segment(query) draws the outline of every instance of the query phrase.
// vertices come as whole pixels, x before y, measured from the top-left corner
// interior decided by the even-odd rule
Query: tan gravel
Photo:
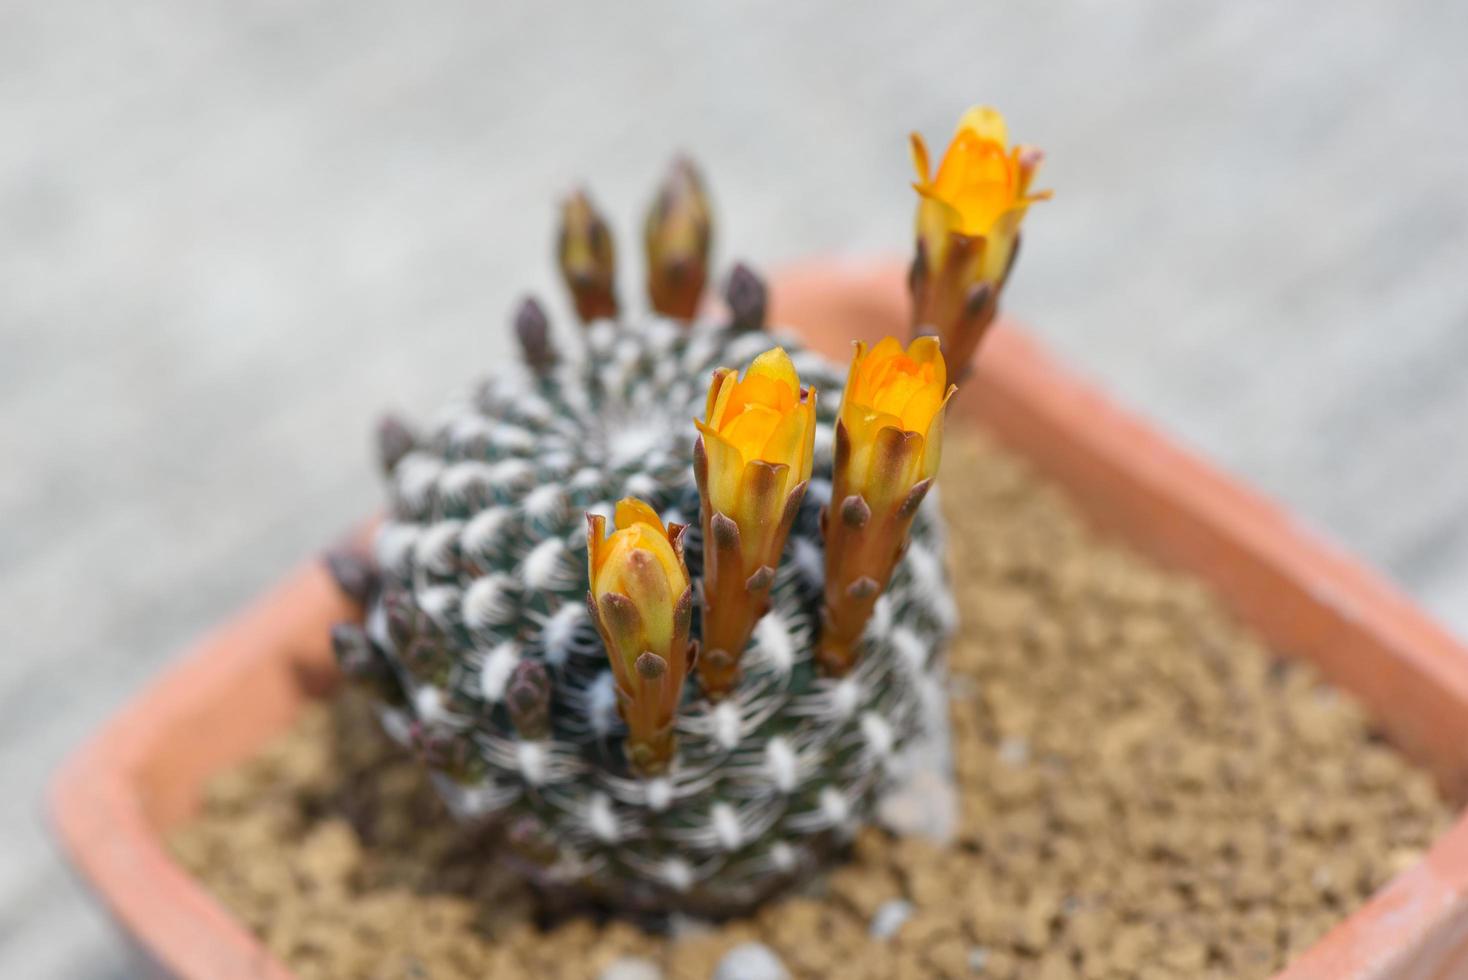
[[[1065,498],[1012,457],[976,440],[952,447],[945,462],[946,482],[965,488],[948,499],[964,629],[952,653],[955,750],[962,811],[958,841],[948,849],[868,830],[856,841],[851,859],[810,894],[777,902],[746,921],[686,930],[675,940],[647,935],[630,924],[574,918],[543,931],[532,897],[493,862],[493,842],[451,825],[414,766],[398,757],[353,697],[310,709],[292,731],[257,758],[212,782],[200,818],[171,837],[173,852],[304,978],[592,978],[623,956],[647,957],[674,979],[706,980],[729,949],[754,940],[772,948],[797,978],[1127,978],[1268,976],[1419,855],[1452,818],[1428,776],[1377,739],[1356,703],[1320,683],[1309,669],[1277,660],[1196,582],[1164,571],[1085,530]],[[871,936],[874,917],[884,919],[890,938]]]

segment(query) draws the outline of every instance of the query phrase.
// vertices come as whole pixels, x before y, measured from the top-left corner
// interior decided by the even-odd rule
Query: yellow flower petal
[[[732,445],[719,433],[703,423],[697,422],[697,426],[703,437],[708,464],[708,490],[712,507],[717,512],[731,517],[737,506],[746,461],[738,449]]]
[[[927,184],[930,179],[930,163],[928,151],[923,137],[919,133],[913,132],[910,136],[910,150],[915,170],[920,184]]]
[[[936,336],[927,335],[917,337],[910,342],[906,352],[907,356],[917,363],[933,365],[937,372],[937,376],[940,382],[946,381],[946,365],[943,359],[940,340]]]
[[[996,217],[1010,207],[1018,198],[1018,174],[1003,145],[984,140],[966,131],[957,136],[943,160],[930,192],[956,211],[960,219],[959,227],[951,230],[973,237],[987,235]]]
[[[723,428],[721,435],[740,452],[746,462],[766,458],[764,450],[772,434],[786,414],[762,404],[752,404],[745,407],[743,411]]]
[[[781,494],[782,499],[796,483],[807,477],[801,475],[806,463],[804,453],[811,422],[802,409],[784,414],[769,434],[763,449],[756,458],[763,460],[779,460],[788,470],[787,478]]]
[[[752,362],[745,375],[746,379],[756,377],[762,377],[786,385],[793,398],[800,388],[799,379],[795,368],[787,352],[782,347],[776,347],[757,356]]]
[[[811,477],[814,458],[814,435],[816,424],[816,407],[817,397],[814,389],[808,389],[806,396],[796,410],[801,420],[804,436],[800,449],[800,455],[791,465],[794,483],[807,482]]]
[[[1027,210],[1027,204],[1021,203],[1011,208],[996,218],[992,227],[982,255],[979,275],[987,281],[1000,281],[1006,272],[1018,237],[1019,226]]]
[[[687,573],[664,524],[650,506],[634,498],[625,498],[617,503],[615,510],[616,531],[604,540],[599,538],[605,527],[605,520],[595,515],[591,521],[588,541],[590,586],[596,598],[615,591],[638,601],[632,590],[650,594],[650,570],[654,570],[662,584],[661,588],[677,597],[688,587]],[[649,611],[640,609],[646,619]]]
[[[961,118],[956,129],[958,133],[968,131],[980,138],[998,143],[1003,146],[1008,144],[1007,127],[1004,117],[998,110],[988,106],[974,106],[967,110]]]
[[[932,384],[928,384],[914,389],[908,401],[902,405],[897,414],[903,421],[903,429],[923,433],[939,413],[946,399],[944,390]]]
[[[777,525],[784,506],[783,490],[789,468],[783,464],[772,464],[756,461],[746,465],[737,506],[731,515],[739,528],[746,568],[752,569],[756,563],[755,558],[766,550],[768,537]]]
[[[936,477],[941,462],[942,436],[944,413],[941,409],[935,413],[924,434],[924,451],[921,463],[921,479],[931,479]],[[945,405],[955,389],[949,389],[943,400]]]
[[[636,498],[628,497],[618,501],[615,508],[614,519],[616,527],[620,530],[634,527],[638,524],[646,524],[654,528],[666,538],[666,529],[657,513],[646,503]]]
[[[627,553],[625,560],[620,565],[616,591],[630,599],[641,617],[648,650],[661,651],[669,649],[674,626],[673,619],[674,605],[687,585],[674,591],[678,581],[670,575],[669,563],[676,568],[676,558],[665,538],[654,538],[642,532],[643,525],[632,532],[641,538]],[[660,541],[666,554],[667,563],[657,546]]]
[[[709,425],[718,428],[727,410],[727,405],[738,380],[736,372],[726,368],[719,368],[714,371],[711,381],[706,404],[705,418]]]
[[[868,486],[873,464],[873,451],[882,430],[889,428],[901,431],[903,427],[901,419],[889,414],[866,410],[842,419],[846,424],[851,446],[850,463],[847,469],[849,488],[852,492],[864,493]]]
[[[599,571],[604,566],[608,550],[605,533],[606,520],[603,516],[598,514],[588,515],[588,579],[594,590]]]

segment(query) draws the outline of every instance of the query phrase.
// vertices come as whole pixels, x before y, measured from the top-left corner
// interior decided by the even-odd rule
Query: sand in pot
[[[964,626],[952,650],[954,751],[962,807],[951,847],[868,832],[857,839],[851,860],[805,896],[774,903],[753,917],[715,927],[687,924],[674,939],[647,935],[628,923],[571,919],[543,932],[532,897],[493,862],[493,841],[461,830],[446,818],[415,764],[401,759],[354,699],[312,709],[282,742],[211,784],[202,815],[170,841],[180,859],[302,977],[596,977],[605,970],[659,969],[664,977],[709,978],[732,951],[767,964],[758,943],[793,977],[1263,977],[1278,969],[1421,853],[1452,817],[1427,776],[1376,738],[1359,708],[1302,667],[1277,660],[1194,582],[1155,567],[1087,531],[1062,496],[1015,459],[983,442],[952,440],[943,481],[966,492],[947,496]]]

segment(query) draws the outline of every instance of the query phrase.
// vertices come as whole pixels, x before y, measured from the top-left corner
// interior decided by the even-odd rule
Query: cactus
[[[696,319],[712,227],[702,183],[688,162],[677,163],[645,228],[653,314],[624,316],[616,300],[611,233],[583,193],[567,202],[557,248],[568,288],[584,323],[557,331],[539,302],[526,300],[513,319],[524,361],[517,370],[484,382],[420,429],[391,418],[378,431],[390,502],[368,559],[334,561],[333,570],[366,605],[365,621],[338,626],[332,637],[343,670],[374,693],[385,729],[419,754],[454,813],[503,825],[509,857],[543,888],[622,911],[722,916],[743,912],[826,864],[872,816],[881,797],[903,774],[908,749],[930,737],[944,702],[943,644],[957,617],[943,562],[943,527],[931,478],[937,445],[898,428],[909,483],[882,487],[877,472],[841,476],[853,457],[879,459],[882,447],[856,448],[842,416],[845,372],[764,323],[767,293],[758,276],[741,264],[728,279],[723,314]],[[766,371],[799,375],[787,460],[754,463],[741,482],[709,474],[718,425],[715,394],[756,360]],[[664,609],[663,627],[626,625],[628,599],[597,582],[603,563],[622,561],[631,527],[647,545],[640,572]],[[831,522],[842,522],[841,550],[862,556],[848,571],[827,554]],[[926,426],[948,396],[934,344],[939,400],[913,410]],[[714,621],[724,647],[699,651],[699,640]],[[822,635],[837,619],[836,653],[822,655]],[[763,493],[767,504],[745,507],[733,495]],[[831,503],[833,473],[844,499]]]

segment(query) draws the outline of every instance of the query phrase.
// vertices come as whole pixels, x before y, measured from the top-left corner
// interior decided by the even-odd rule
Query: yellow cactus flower
[[[948,385],[946,365],[937,337],[926,336],[915,338],[905,351],[896,339],[888,336],[869,351],[864,343],[857,342],[839,415],[848,449],[838,476],[845,491],[862,495],[871,507],[909,492],[914,485],[936,475],[941,455],[943,409],[955,389]]]
[[[831,501],[822,521],[826,541],[824,598],[817,661],[828,675],[843,676],[856,665],[862,633],[904,550],[916,511],[934,482],[941,454],[943,410],[956,388],[948,384],[946,362],[937,338],[925,336],[914,339],[905,351],[895,338],[887,337],[871,349],[857,341],[838,419]]]
[[[921,197],[917,214],[917,232],[927,248],[934,266],[941,266],[953,234],[985,241],[978,277],[996,284],[1003,276],[1013,250],[1021,221],[1031,203],[1051,197],[1049,190],[1031,194],[1029,188],[1043,155],[1037,149],[1021,146],[1009,147],[1005,117],[992,107],[974,106],[964,114],[934,176],[931,172],[927,147],[920,133],[911,134],[911,149],[918,180],[913,185]]]
[[[919,195],[916,222],[917,247],[909,281],[913,300],[914,331],[939,335],[953,370],[961,377],[997,312],[999,298],[1017,253],[1021,224],[1031,203],[1050,198],[1050,191],[1032,192],[1030,187],[1043,156],[1038,149],[1024,146],[1010,146],[1004,117],[995,109],[979,106],[965,112],[935,174],[931,168],[927,147],[919,133],[911,134],[911,149],[918,180],[912,185]]]
[[[738,663],[754,627],[766,609],[774,573],[812,472],[815,428],[815,391],[802,387],[792,361],[784,350],[777,347],[756,357],[741,379],[733,369],[716,370],[709,388],[705,420],[696,422],[700,435],[695,451],[695,475],[699,487],[704,537],[704,653],[698,664],[706,694],[716,700],[726,695],[738,680]]]
[[[715,372],[708,393],[705,421],[695,421],[708,454],[709,494],[713,509],[736,520],[742,526],[751,526],[774,515],[795,487],[809,480],[812,468],[815,425],[815,393],[810,389],[802,389],[793,364],[784,349],[777,347],[756,357],[741,379],[733,370],[721,368]],[[767,464],[762,469],[774,469],[773,479],[750,467],[755,463]]]
[[[588,514],[588,605],[607,650],[618,692],[619,707],[629,730],[627,745],[630,762],[646,776],[667,769],[674,751],[673,724],[692,656],[689,640],[693,594],[682,552],[682,525],[665,526],[649,505],[630,497],[617,503],[614,515],[615,531],[607,537],[605,517]]]
[[[668,647],[673,631],[673,613],[678,600],[690,585],[688,575],[672,535],[651,507],[639,500],[628,498],[616,504],[614,518],[616,531],[604,539],[599,532],[588,535],[589,571],[592,596],[599,605],[607,595],[620,595],[630,600],[640,619],[642,642],[625,645],[633,660],[644,650],[662,651]],[[592,515],[592,531],[600,531],[605,522],[599,515]]]

